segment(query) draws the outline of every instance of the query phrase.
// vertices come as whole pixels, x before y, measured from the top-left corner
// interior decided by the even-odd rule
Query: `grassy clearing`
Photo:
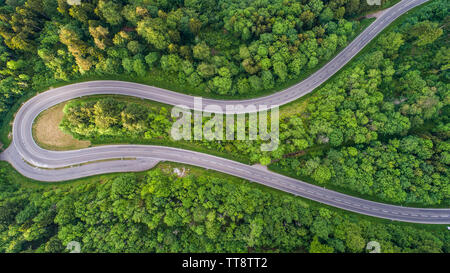
[[[64,133],[59,127],[59,125],[64,115],[63,110],[66,103],[61,103],[46,110],[39,115],[34,122],[32,132],[33,132],[33,136],[37,144],[43,148],[51,150],[71,150],[85,148],[90,146],[90,141],[83,140],[79,140],[75,139],[72,135]]]

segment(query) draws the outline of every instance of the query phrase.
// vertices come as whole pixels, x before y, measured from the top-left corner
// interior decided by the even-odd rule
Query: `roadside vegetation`
[[[0,141],[5,149],[11,141],[11,124],[14,114],[22,103],[37,93],[53,87],[89,80],[120,80],[136,82],[205,97],[228,98],[245,98],[263,95],[281,90],[307,77],[336,55],[343,47],[375,19],[366,19],[362,14],[392,5],[399,0],[383,0],[381,6],[371,6],[355,1],[344,1],[338,5],[334,3],[328,4],[332,11],[339,9],[329,22],[321,21],[317,15],[310,19],[313,25],[307,27],[296,23],[294,29],[290,29],[290,34],[315,31],[320,27],[323,31],[329,25],[342,24],[348,20],[351,26],[350,33],[344,35],[334,51],[326,53],[329,58],[318,58],[316,65],[303,65],[298,75],[294,76],[287,74],[286,80],[279,80],[275,74],[270,80],[269,74],[273,73],[273,68],[265,74],[268,82],[266,88],[261,86],[262,78],[259,63],[260,57],[256,56],[255,68],[261,75],[246,79],[251,76],[236,57],[236,43],[246,47],[260,38],[255,34],[248,40],[241,40],[239,35],[225,35],[226,11],[219,8],[215,1],[189,2],[183,7],[168,3],[157,3],[133,2],[120,4],[115,1],[104,1],[89,3],[84,3],[80,6],[68,6],[64,0],[58,2],[29,0],[22,4],[12,2],[0,7],[0,20],[4,23],[0,32],[1,50],[5,67],[0,77],[1,94],[0,99]],[[165,49],[157,48],[136,31],[136,19],[148,20],[151,16],[156,23],[154,35],[160,35],[159,23],[164,30],[169,24],[172,28],[173,20],[181,20],[174,31],[180,34],[183,39],[183,44],[171,43]],[[224,94],[215,93],[209,83],[216,78],[217,83],[230,83],[229,78],[220,80],[217,76],[220,66],[228,66],[233,71],[231,91]],[[211,51],[208,58],[202,59],[194,58],[193,49],[196,44],[206,44]],[[292,19],[292,14],[286,17],[285,10],[290,4],[283,4],[278,0],[257,3],[258,7],[271,3],[281,10],[278,14],[287,21]],[[267,35],[282,40],[276,44],[285,48],[288,43],[285,35],[271,35],[272,18],[264,27]],[[211,64],[207,66],[215,71],[213,75],[202,78],[196,70],[201,62]],[[251,7],[242,15],[242,9],[236,9],[235,4],[242,1],[231,0],[234,11],[245,17],[246,23],[263,24],[247,18],[248,12],[256,8]],[[169,64],[172,68],[166,69],[160,59],[170,56],[180,62]],[[303,44],[310,40],[317,45],[321,45],[323,37],[304,36]],[[120,23],[115,24],[105,19],[117,12]],[[70,38],[63,43],[60,30],[66,27]],[[274,14],[258,9],[266,21]],[[245,92],[236,92],[239,78],[243,83]],[[200,24],[199,33],[191,32],[192,24]],[[124,13],[132,14],[134,8],[137,18],[132,19]],[[190,84],[185,73],[193,75],[190,79],[197,83]],[[17,10],[26,15],[11,17]],[[203,15],[203,8],[211,8],[210,12]],[[328,9],[317,1],[317,8]],[[222,52],[214,48],[220,46],[227,49]],[[312,8],[307,5],[300,5],[307,11]],[[169,21],[164,17],[172,14],[168,11],[174,12]],[[214,35],[226,38],[215,41]],[[266,62],[276,52],[272,52],[264,61]],[[83,20],[94,15],[95,20]],[[210,33],[208,42],[204,33]],[[104,10],[94,9],[96,4]],[[290,46],[289,51],[298,46],[299,40],[295,47]],[[182,55],[183,50],[191,55]],[[209,20],[211,13],[215,19]],[[218,60],[226,61],[218,65]],[[287,69],[287,60],[283,67]],[[238,41],[230,44],[229,40]],[[27,21],[28,16],[34,19]],[[339,16],[344,11],[344,17]],[[175,74],[174,69],[180,72]]]
[[[405,16],[328,82],[309,95],[280,109],[280,147],[274,152],[260,152],[261,141],[195,141],[173,142],[168,134],[171,127],[170,107],[157,103],[121,96],[91,97],[75,100],[46,111],[37,119],[33,130],[34,136],[43,148],[64,149],[111,143],[139,143],[167,145],[210,153],[251,164],[260,163],[280,172],[326,187],[379,201],[404,205],[433,206],[448,206],[450,198],[449,92],[448,5],[446,0],[434,0]],[[370,22],[361,16],[379,7],[366,5],[366,1],[345,0],[335,1],[228,0],[220,1],[93,1],[70,7],[65,0],[10,1],[0,4],[0,118],[2,122],[1,141],[8,145],[9,124],[21,101],[49,87],[89,79],[126,79],[198,95],[222,98],[240,98],[258,96],[279,90],[304,78],[331,58]],[[353,214],[219,173],[173,163],[163,163],[149,172],[101,175],[58,184],[48,184],[30,180],[22,176],[5,162],[0,162],[0,252],[62,252],[69,241],[79,241],[83,252],[364,252],[368,241],[379,241],[383,252],[450,252],[450,234],[444,225],[420,225],[394,222]],[[186,170],[182,176],[175,175],[175,168]],[[386,7],[398,1],[382,1]]]
[[[0,162],[0,252],[64,252],[67,244],[72,241],[80,242],[82,252],[309,252],[317,253],[334,252],[365,252],[366,243],[374,240],[380,243],[382,252],[449,252],[450,237],[444,225],[430,226],[400,223],[365,217],[320,205],[294,196],[226,175],[193,167],[169,163],[161,164],[151,171],[133,174],[112,174],[85,178],[63,185],[31,183],[4,162]],[[175,169],[181,170],[183,174],[179,176],[175,173]]]
[[[86,139],[96,144],[117,143],[141,143],[169,145],[206,151],[247,162],[268,165],[273,169],[301,179],[348,193],[371,197],[375,200],[407,205],[447,206],[450,200],[448,130],[448,53],[448,28],[445,1],[435,1],[404,18],[402,22],[375,40],[371,49],[361,55],[349,66],[307,98],[281,108],[280,147],[271,153],[260,151],[261,141],[192,141],[174,142],[170,137],[172,122],[168,106],[160,108],[144,107],[132,102],[117,101],[111,98],[76,100],[66,106],[66,114],[61,125],[64,131],[80,139]]]
[[[187,1],[183,4],[176,1],[93,1],[71,6],[64,0],[28,0],[24,1],[8,1],[0,5],[0,45],[2,71],[0,75],[0,119],[6,118],[8,111],[20,98],[52,86],[83,80],[105,78],[131,80],[203,96],[257,96],[270,89],[274,91],[303,78],[329,59],[369,22],[358,15],[377,8],[358,1],[346,1],[324,3],[319,0],[304,2],[284,2],[280,0],[249,1],[245,0],[207,1]],[[398,2],[382,0],[384,6]],[[361,18],[361,23],[353,18]]]

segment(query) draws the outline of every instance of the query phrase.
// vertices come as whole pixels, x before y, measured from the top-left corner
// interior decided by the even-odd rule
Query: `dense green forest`
[[[280,147],[274,152],[261,152],[261,141],[192,141],[196,146],[232,155],[236,158],[246,157],[252,163],[270,164],[309,181],[331,186],[387,201],[397,203],[433,205],[447,203],[450,198],[449,169],[450,160],[449,131],[449,88],[448,11],[447,1],[434,1],[408,17],[400,24],[375,40],[374,46],[355,60],[351,66],[338,73],[336,77],[308,98],[306,107],[299,111],[281,109],[280,136]],[[171,119],[166,108],[150,108],[109,98],[99,100],[85,99],[75,101],[67,105],[65,119],[61,125],[64,130],[82,139],[88,139],[97,144],[122,142],[149,143],[161,143],[154,140],[164,139],[164,145],[176,145],[170,138]]]
[[[210,93],[228,95],[252,93],[256,94],[262,90],[269,89],[290,79],[298,77],[333,55],[339,47],[345,46],[358,27],[359,22],[353,18],[375,7],[358,0],[321,1],[243,0],[188,0],[184,1],[150,0],[97,0],[81,1],[81,5],[69,5],[66,0],[0,0],[0,119],[16,100],[25,94],[40,90],[62,81],[72,81],[78,79],[128,75],[137,80],[164,84],[172,87],[183,86],[180,90],[200,90],[198,94]]]
[[[7,172],[2,168],[0,175],[0,252],[62,252],[70,241],[80,241],[82,252],[319,252],[365,252],[367,242],[374,240],[381,244],[382,252],[450,252],[450,235],[443,226],[425,227],[417,225],[397,224],[326,208],[287,194],[263,188],[242,180],[189,167],[184,177],[178,177],[173,171],[176,166],[165,164],[147,173],[106,175],[64,185],[55,186],[31,184],[27,182],[17,183],[18,175],[12,170]]]
[[[241,0],[188,0],[82,1],[82,5],[71,6],[62,0],[0,0],[0,117],[2,121],[13,105],[21,99],[53,85],[85,79],[128,76],[137,81],[148,79],[180,85],[197,94],[231,96],[261,94],[301,78],[329,59],[355,35],[361,25],[361,16],[375,7],[358,0],[321,1]],[[184,166],[165,163],[145,173],[103,175],[57,185],[44,185],[25,179],[7,164],[0,161],[0,252],[62,252],[69,241],[79,241],[84,252],[364,252],[367,243],[374,240],[380,242],[383,252],[450,252],[450,234],[445,227],[397,223],[348,213],[228,176],[187,166],[187,176],[178,177],[173,170]],[[450,52],[448,48],[448,0],[434,0],[406,16],[381,35],[348,66],[311,95],[281,109],[279,149],[272,152],[261,152],[260,141],[189,142],[190,147],[220,152],[255,163],[260,163],[306,181],[392,203],[428,205],[448,205],[450,198],[449,84]],[[162,105],[151,106],[122,98],[85,98],[67,103],[61,128],[78,138],[91,140],[95,144],[123,142],[177,144],[168,137],[171,126],[170,107]]]
[[[323,148],[299,158],[284,158],[277,164],[290,172],[294,170],[298,175],[312,177],[317,183],[326,183],[341,186],[363,194],[373,195],[399,203],[405,202],[410,203],[437,204],[450,201],[450,179],[449,104],[450,52],[448,47],[449,21],[447,1],[434,1],[408,17],[391,31],[380,36],[371,51],[361,56],[352,68],[345,70],[331,82],[319,90],[308,102],[307,117],[300,115],[292,133],[298,134],[303,131],[309,144],[322,144]]]
[[[64,109],[65,115],[60,127],[65,131],[76,136],[78,138],[88,138],[98,142],[116,141],[119,137],[123,141],[133,141],[170,138],[169,132],[173,122],[169,111],[164,107],[150,107],[134,102],[123,101],[113,98],[105,98],[103,99],[83,99],[72,101],[66,105]]]

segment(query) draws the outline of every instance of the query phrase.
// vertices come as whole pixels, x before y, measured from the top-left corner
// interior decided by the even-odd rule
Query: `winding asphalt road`
[[[191,109],[195,108],[193,97],[154,87],[134,83],[115,81],[94,81],[65,86],[49,90],[34,97],[22,105],[16,115],[13,125],[13,140],[11,145],[0,155],[0,159],[8,161],[23,175],[36,180],[54,182],[74,179],[103,173],[141,171],[147,170],[161,161],[168,161],[184,163],[218,171],[239,177],[325,204],[350,211],[371,216],[399,221],[432,224],[450,224],[450,209],[427,209],[396,206],[374,202],[350,196],[329,190],[272,172],[260,166],[252,166],[222,158],[192,151],[160,146],[142,145],[114,145],[100,146],[71,151],[51,151],[43,149],[36,144],[32,136],[32,123],[40,112],[59,103],[82,96],[108,94],[118,94],[138,97],[161,102],[172,105],[184,105]],[[254,99],[238,101],[226,101],[203,99],[203,104],[213,104],[225,107],[225,105],[263,105],[271,107],[288,103],[310,92],[324,82],[341,68],[384,28],[399,16],[408,10],[428,0],[404,0],[387,10],[336,57],[322,68],[304,81],[285,90],[269,96]],[[245,108],[237,113],[247,112]]]

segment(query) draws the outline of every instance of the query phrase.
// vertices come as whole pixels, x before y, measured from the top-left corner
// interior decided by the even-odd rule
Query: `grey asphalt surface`
[[[214,170],[239,177],[325,204],[350,211],[371,216],[399,221],[430,224],[450,224],[450,209],[429,209],[395,206],[370,201],[335,192],[269,171],[259,166],[252,166],[218,157],[193,151],[160,146],[142,145],[108,145],[70,151],[51,151],[40,148],[34,141],[32,134],[32,123],[39,113],[52,106],[68,100],[87,95],[115,94],[133,96],[153,100],[172,105],[184,105],[193,109],[193,97],[154,87],[133,83],[114,81],[94,81],[59,87],[42,93],[25,102],[17,113],[13,125],[13,140],[11,145],[0,155],[0,159],[8,161],[23,175],[36,180],[52,182],[63,181],[104,173],[144,171],[161,161],[179,162]],[[308,93],[332,76],[387,25],[408,10],[428,0],[404,0],[385,12],[370,26],[336,57],[321,69],[304,81],[281,92],[265,97],[240,101],[227,101],[203,99],[203,104],[228,105],[262,105],[273,106],[285,104]]]

